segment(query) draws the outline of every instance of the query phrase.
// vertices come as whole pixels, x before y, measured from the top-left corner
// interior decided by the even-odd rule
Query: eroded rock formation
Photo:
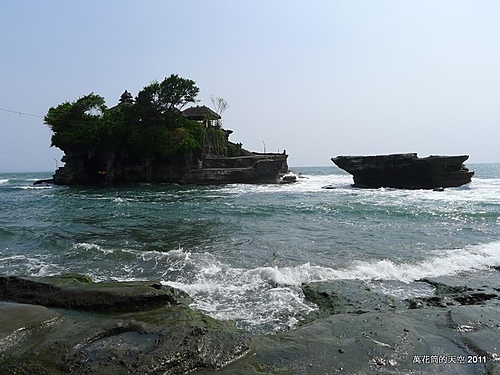
[[[409,153],[405,154],[397,154],[366,156],[338,156],[331,159],[338,167],[353,175],[354,181],[354,186],[368,188],[390,187],[395,188],[418,189],[434,189],[460,186],[469,183],[474,173],[465,167],[463,163],[468,159],[468,155],[452,156],[431,156],[423,158],[418,158],[416,153]]]
[[[259,154],[246,151],[239,156],[226,157],[222,156],[209,156],[197,158],[192,155],[178,155],[167,158],[157,154],[145,152],[141,153],[127,151],[105,150],[93,148],[75,148],[70,150],[65,150],[65,155],[62,160],[66,165],[57,170],[54,176],[54,183],[61,185],[75,185],[109,183],[126,183],[147,182],[201,184],[248,183],[278,183],[280,176],[288,171],[287,154]]]

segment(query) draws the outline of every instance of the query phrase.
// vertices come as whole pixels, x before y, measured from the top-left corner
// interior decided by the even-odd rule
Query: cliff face
[[[252,155],[237,157],[210,157],[204,159],[202,168],[193,169],[186,174],[181,180],[182,183],[207,184],[226,183],[277,183],[280,175],[284,174],[288,171],[287,160],[288,155],[284,154],[266,154],[262,155],[253,153]]]
[[[153,153],[144,152],[140,153],[129,151],[104,150],[93,147],[66,150],[62,160],[66,165],[58,169],[54,176],[54,183],[62,185],[97,184],[106,182],[110,183],[131,182],[178,182],[195,164],[192,156],[166,158]]]
[[[94,147],[67,149],[62,160],[66,165],[58,169],[54,176],[54,183],[61,185],[75,185],[109,183],[157,182],[168,183],[209,184],[238,183],[277,183],[281,174],[287,173],[288,167],[286,154],[258,154],[245,151],[239,156],[226,157],[218,156],[199,156],[192,154],[178,155],[166,157],[150,152],[143,152],[104,150]]]
[[[468,155],[452,156],[431,156],[424,158],[418,158],[416,152],[406,154],[398,154],[367,156],[340,156],[330,159],[338,166],[354,176],[354,186],[360,187],[373,188],[387,187],[413,189],[431,189],[451,187],[457,187],[470,182],[474,172],[468,170],[462,163],[468,159]]]

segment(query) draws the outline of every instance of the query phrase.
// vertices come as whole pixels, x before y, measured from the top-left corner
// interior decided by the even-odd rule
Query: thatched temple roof
[[[197,121],[212,120],[218,120],[222,117],[209,108],[203,105],[204,106],[199,106],[187,108],[186,110],[182,111],[182,115],[187,118],[193,120]]]

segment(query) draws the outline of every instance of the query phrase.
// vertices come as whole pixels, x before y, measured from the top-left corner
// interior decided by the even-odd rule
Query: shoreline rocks
[[[436,288],[436,295],[426,299],[447,297],[453,300],[453,304],[423,304],[418,308],[410,308],[415,299],[402,300],[375,292],[366,282],[355,280],[340,280],[310,283],[302,286],[307,300],[318,304],[318,311],[294,330],[277,334],[253,337],[251,350],[248,354],[218,371],[198,370],[196,375],[227,375],[236,373],[242,375],[277,374],[497,374],[500,370],[500,348],[498,344],[500,336],[500,272],[496,271],[479,281],[474,274],[469,277],[447,277],[421,280]],[[462,304],[468,294],[484,293],[489,296],[487,300],[467,300],[472,304]],[[486,289],[483,280],[492,280]]]
[[[353,175],[354,186],[365,188],[377,188],[384,187],[414,189],[441,189],[449,187],[457,187],[471,182],[474,172],[468,170],[463,163],[468,159],[468,155],[452,156],[431,156],[424,158],[418,158],[416,153],[409,153],[405,154],[397,154],[366,156],[338,156],[331,159],[338,167]]]
[[[0,277],[0,364],[0,373],[19,374],[187,374],[207,375],[236,374],[394,374],[497,374],[500,370],[500,315],[500,271],[492,267],[490,272],[419,280],[435,288],[434,296],[402,300],[378,292],[370,284],[356,280],[339,280],[309,283],[302,286],[305,298],[317,305],[318,309],[291,331],[264,335],[251,335],[237,329],[229,322],[221,322],[189,308],[190,298],[184,292],[153,282],[115,283],[93,283],[89,278],[79,275],[38,278]]]
[[[93,283],[80,276],[73,275],[68,277],[36,278],[0,277],[0,353],[0,374],[114,374],[186,374],[199,368],[216,369],[224,366],[245,354],[249,348],[249,336],[237,330],[228,322],[220,322],[188,307],[189,297],[182,291],[155,283]]]

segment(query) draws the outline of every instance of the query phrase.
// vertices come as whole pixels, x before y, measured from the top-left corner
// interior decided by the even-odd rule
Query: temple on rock
[[[140,98],[134,98],[130,92],[125,90],[114,107],[102,110],[99,118],[90,119],[87,127],[81,127],[81,131],[77,129],[78,123],[59,128],[53,126],[55,145],[65,151],[62,161],[66,164],[57,170],[53,178],[53,183],[65,185],[142,182],[160,182],[198,184],[251,183],[278,183],[280,179],[288,170],[286,153],[256,153],[244,149],[241,143],[233,143],[228,139],[232,131],[221,128],[221,115],[206,106],[193,106],[181,111],[174,107],[164,109],[155,107],[155,102],[139,105]],[[95,126],[90,141],[81,139],[81,134],[91,127]],[[91,111],[81,113],[83,117],[89,118]],[[102,118],[106,119],[102,125],[94,125]]]

